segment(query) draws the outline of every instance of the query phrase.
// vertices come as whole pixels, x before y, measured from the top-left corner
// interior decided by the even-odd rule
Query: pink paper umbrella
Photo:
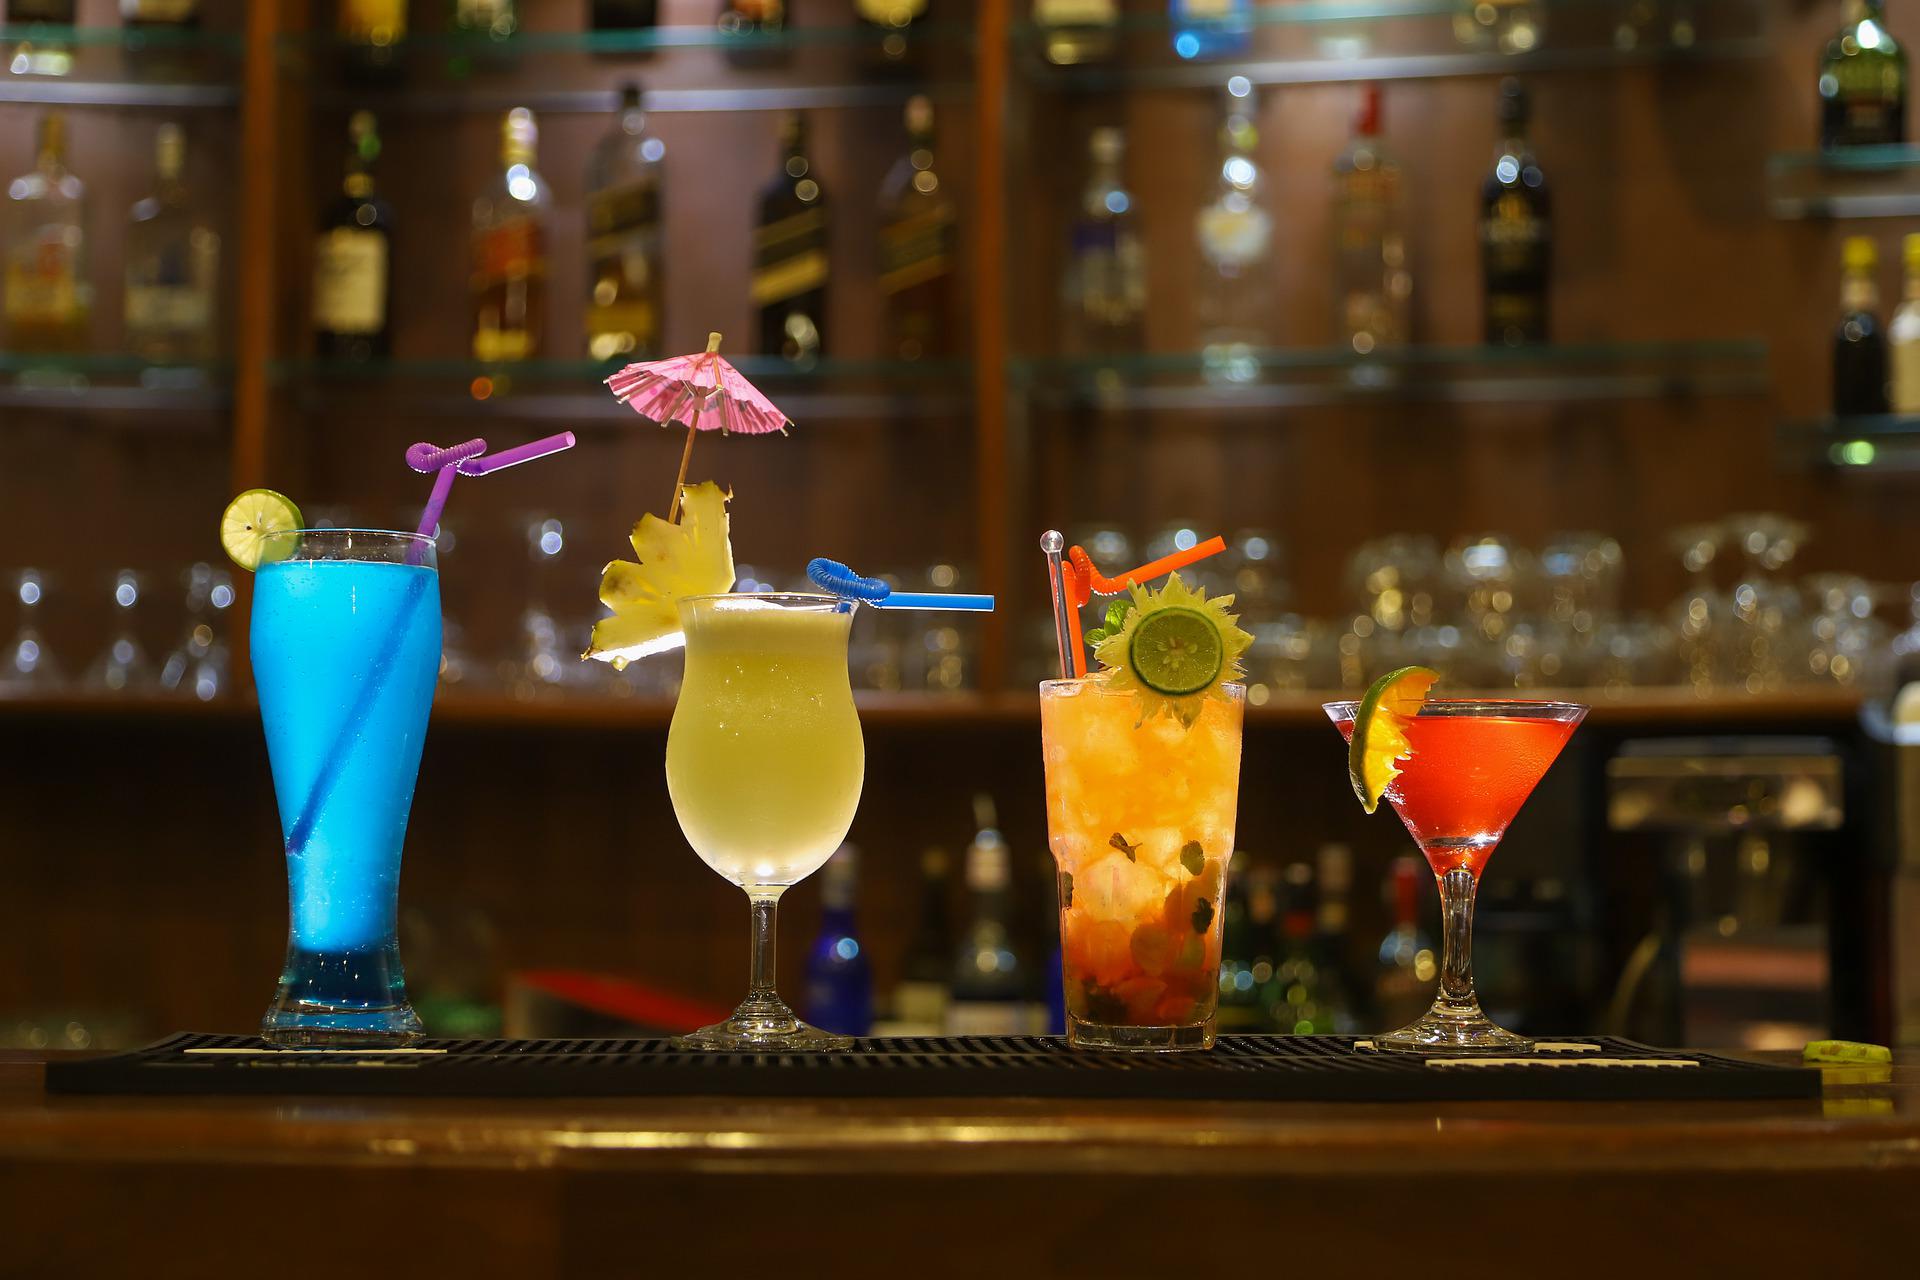
[[[791,423],[787,416],[718,353],[722,334],[712,332],[702,353],[630,365],[605,380],[617,398],[643,417],[661,426],[686,425],[688,434],[667,518],[668,522],[676,521],[696,431],[707,430],[744,434],[784,433]]]

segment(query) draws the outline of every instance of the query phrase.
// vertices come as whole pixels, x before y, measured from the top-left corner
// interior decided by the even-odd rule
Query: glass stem
[[[750,990],[746,1003],[756,1005],[779,1004],[775,976],[777,930],[777,905],[782,889],[749,889],[751,909],[750,969]]]
[[[1443,1016],[1477,1018],[1481,1016],[1474,989],[1472,971],[1472,923],[1477,883],[1476,874],[1465,868],[1453,868],[1439,875],[1437,881],[1442,905],[1443,943],[1440,989],[1435,1001],[1434,1012]]]

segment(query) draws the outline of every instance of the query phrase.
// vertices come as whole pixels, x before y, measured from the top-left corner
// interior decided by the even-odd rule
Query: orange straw
[[[1114,595],[1126,590],[1129,585],[1146,582],[1225,550],[1224,538],[1216,536],[1189,549],[1176,552],[1112,578],[1101,575],[1094,566],[1088,553],[1078,544],[1069,548],[1066,563],[1061,565],[1062,577],[1072,606],[1066,611],[1074,678],[1085,676],[1085,652],[1080,611],[1090,600],[1093,594]]]
[[[1113,578],[1104,577],[1098,573],[1084,549],[1077,544],[1069,549],[1068,556],[1073,572],[1070,580],[1073,584],[1076,605],[1083,606],[1090,600],[1089,592],[1102,595],[1116,595],[1131,585],[1148,581],[1225,550],[1224,538],[1217,536],[1188,549],[1166,556]]]

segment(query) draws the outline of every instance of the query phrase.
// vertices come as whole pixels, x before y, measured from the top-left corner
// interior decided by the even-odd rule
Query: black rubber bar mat
[[[955,1097],[1323,1101],[1788,1099],[1820,1096],[1818,1071],[1741,1061],[1699,1052],[1662,1050],[1615,1038],[1579,1038],[1541,1043],[1541,1052],[1526,1058],[1442,1058],[1378,1052],[1347,1036],[1223,1036],[1212,1052],[1136,1054],[1074,1050],[1061,1039],[1025,1035],[865,1039],[845,1054],[727,1054],[678,1051],[665,1039],[521,1040],[426,1040],[406,1050],[285,1050],[245,1036],[182,1033],[140,1050],[106,1057],[49,1062],[46,1086],[54,1093],[95,1094],[566,1097],[570,1096]]]

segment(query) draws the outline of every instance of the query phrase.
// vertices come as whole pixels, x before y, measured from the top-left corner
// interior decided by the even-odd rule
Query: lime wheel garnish
[[[303,528],[301,513],[292,500],[273,490],[261,488],[244,491],[230,503],[222,516],[221,543],[229,557],[244,570],[256,571],[262,563],[285,558],[293,551],[291,540],[282,540],[270,546],[268,540],[272,535]]]
[[[1219,623],[1203,610],[1187,607],[1166,607],[1143,615],[1131,632],[1127,661],[1142,684],[1159,694],[1180,697],[1206,690],[1218,680],[1225,664],[1225,649]]]
[[[1406,731],[1410,720],[1417,715],[1439,674],[1432,669],[1412,665],[1383,675],[1368,689],[1357,707],[1347,758],[1351,783],[1367,814],[1375,813],[1381,796],[1400,774],[1399,763],[1413,755]]]

